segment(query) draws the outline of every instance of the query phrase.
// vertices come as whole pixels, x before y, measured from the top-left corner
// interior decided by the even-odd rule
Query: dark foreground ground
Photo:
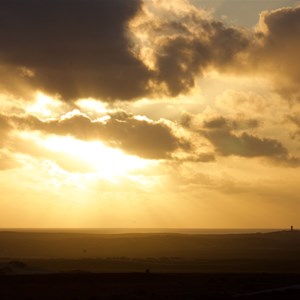
[[[61,299],[72,300],[87,299],[85,300],[108,299],[116,300],[161,299],[170,299],[174,300],[181,299],[187,300],[200,299],[300,299],[300,275],[286,274],[165,274],[129,273],[116,274],[109,273],[105,274],[79,274],[23,275],[0,276],[0,300],[13,299],[31,300],[46,299],[57,300]]]
[[[172,300],[221,299],[300,299],[300,231],[282,231],[266,233],[213,235],[149,234],[134,234],[108,235],[69,233],[0,232],[0,300],[41,300],[77,300],[86,299],[119,300],[168,299]]]

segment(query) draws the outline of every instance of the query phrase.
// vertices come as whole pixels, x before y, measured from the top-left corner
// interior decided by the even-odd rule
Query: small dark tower
[[[294,229],[292,225],[291,227],[291,231],[295,230]]]

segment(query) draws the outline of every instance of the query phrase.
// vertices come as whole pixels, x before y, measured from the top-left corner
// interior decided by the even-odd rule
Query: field
[[[66,233],[0,232],[0,300],[13,299],[127,299],[222,299],[240,298],[245,299],[300,299],[300,231],[283,231],[268,233],[212,235],[154,234],[115,234],[107,235]]]

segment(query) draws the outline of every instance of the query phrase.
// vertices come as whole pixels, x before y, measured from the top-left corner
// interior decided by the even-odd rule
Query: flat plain
[[[229,299],[233,298],[258,299],[300,299],[300,231],[285,231],[265,233],[208,235],[165,234],[161,233],[150,234],[93,234],[53,232],[44,233],[30,232],[2,232],[0,234],[0,299],[125,299]]]

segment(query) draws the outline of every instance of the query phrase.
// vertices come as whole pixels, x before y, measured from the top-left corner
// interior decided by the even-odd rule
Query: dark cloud
[[[3,115],[0,115],[0,133],[2,132],[6,132],[7,130],[10,126],[7,120],[7,117]]]
[[[234,130],[253,129],[259,127],[260,123],[257,119],[237,119],[237,120],[221,117],[216,117],[209,120],[205,120],[203,126],[203,127],[207,129],[224,130],[229,130],[227,131]]]
[[[150,76],[149,72],[142,62],[135,58],[130,51],[130,42],[127,36],[127,22],[139,11],[141,2],[137,0],[74,0],[5,0],[0,2],[0,64],[15,70],[23,76],[23,80],[39,89],[52,93],[60,93],[64,99],[76,99],[80,97],[92,97],[109,99],[131,99],[145,94],[147,89],[147,82]]]
[[[189,150],[191,146],[189,142],[183,138],[177,137],[169,126],[162,122],[155,122],[144,120],[137,120],[134,116],[123,113],[118,113],[110,115],[110,119],[104,122],[98,121],[92,121],[88,118],[82,115],[77,116],[59,121],[54,121],[42,122],[37,117],[19,118],[15,117],[13,121],[19,129],[32,130],[38,130],[49,133],[61,135],[69,135],[79,139],[88,141],[95,140],[100,140],[112,147],[118,148],[130,154],[149,159],[163,159],[170,158],[172,153],[179,149]]]
[[[210,66],[220,69],[227,68],[236,60],[236,56],[247,49],[250,39],[243,30],[226,26],[221,22],[206,18],[200,13],[195,12],[181,16],[173,11],[169,13],[177,16],[176,20],[161,19],[155,24],[149,19],[146,28],[150,33],[148,39],[155,52],[154,68],[150,71],[145,62],[133,53],[136,41],[129,37],[128,22],[141,13],[142,0],[112,0],[108,1],[90,0],[87,5],[86,0],[26,0],[0,1],[0,38],[1,42],[0,55],[0,68],[9,73],[10,82],[5,82],[5,87],[19,89],[30,84],[36,89],[40,89],[50,93],[58,93],[65,99],[76,99],[82,97],[93,97],[105,100],[124,99],[129,100],[159,91],[175,96],[188,91],[195,84],[195,77],[204,72]]]
[[[229,120],[222,117],[218,117],[216,118],[212,118],[214,119],[204,121],[203,127],[207,129],[224,129],[222,130],[230,129],[230,125],[228,121]]]
[[[26,78],[28,78],[24,72],[25,70],[19,67],[15,66],[10,66],[5,64],[4,65],[0,54],[0,92],[1,94],[17,96],[19,98],[27,99],[31,99],[32,95],[32,88]],[[1,42],[1,36],[0,39]],[[1,54],[1,48],[0,51]],[[1,7],[1,2],[0,5]]]
[[[152,2],[157,6],[154,15],[145,14],[145,7],[152,1],[132,0],[88,0],[39,0],[0,0],[0,74],[2,78],[7,71],[8,77],[0,85],[2,90],[15,88],[15,93],[24,93],[28,86],[51,93],[58,93],[66,100],[73,100],[84,97],[93,97],[108,101],[115,100],[130,100],[157,92],[175,96],[189,91],[195,84],[195,78],[210,69],[214,69],[220,72],[247,73],[252,72],[266,74],[275,80],[277,90],[287,95],[296,94],[300,97],[299,87],[300,69],[298,54],[300,50],[300,7],[279,9],[274,11],[262,13],[260,19],[260,29],[256,32],[226,25],[192,6],[186,5],[185,9],[174,8],[162,13],[157,2]],[[138,26],[128,26],[136,18],[143,20]],[[139,32],[146,40],[138,41],[133,36]]]
[[[300,6],[296,7],[287,7],[268,12],[268,11],[262,13],[260,17],[260,31],[257,38],[258,42],[258,46],[251,52],[252,66],[261,72],[267,72],[267,74],[275,79],[275,89],[281,93],[289,99],[293,99],[300,100],[299,80],[300,78],[300,63],[298,58],[300,50]]]
[[[240,135],[236,135],[230,132],[226,131],[215,130],[210,132],[206,132],[205,135],[210,142],[214,145],[218,152],[225,156],[232,155],[236,155],[246,157],[275,157],[279,156],[282,157],[286,157],[288,153],[287,149],[278,141],[274,139],[264,138],[260,138],[249,134],[244,132]]]
[[[10,129],[10,125],[5,116],[0,115],[0,148],[5,145],[5,142]]]
[[[294,123],[294,124],[300,128],[300,118],[299,114],[295,115],[288,116],[288,119]]]
[[[113,113],[105,119],[92,120],[84,115],[76,115],[57,120],[42,121],[35,116],[19,117],[14,116],[8,117],[0,116],[7,133],[9,129],[14,128],[18,130],[33,131],[37,130],[44,133],[65,136],[72,136],[78,139],[88,141],[100,141],[111,147],[120,149],[129,154],[148,159],[170,159],[180,162],[200,162],[204,163],[215,161],[216,155],[227,156],[233,155],[250,158],[259,157],[269,158],[278,164],[294,167],[300,166],[300,159],[290,155],[287,149],[276,139],[260,137],[245,131],[245,129],[255,129],[259,124],[254,120],[235,120],[217,117],[202,121],[202,127],[193,122],[193,116],[190,115],[185,130],[191,132],[184,136],[175,134],[175,129],[163,121],[155,122],[147,119],[134,116],[121,111],[117,113]],[[36,147],[16,144],[11,142],[10,146],[14,151],[27,153],[31,155],[47,157],[61,165],[66,165],[68,170],[75,169],[81,172],[86,170],[86,166],[78,164],[72,169],[72,158],[62,157],[56,159],[49,150]],[[198,140],[199,135],[205,138],[209,143]],[[197,134],[196,140],[192,142],[192,137]],[[210,145],[214,146],[214,150],[209,150]]]
[[[287,119],[291,122],[296,126],[296,130],[294,130],[294,131],[291,135],[292,140],[293,139],[297,139],[300,140],[300,119],[299,114],[295,114],[293,115],[287,116]]]
[[[215,154],[210,152],[205,153],[205,152],[201,153],[195,153],[186,157],[185,157],[182,159],[175,159],[175,161],[180,162],[189,162],[202,163],[206,163],[213,162],[217,159],[215,159]]]
[[[182,123],[187,129],[199,134],[208,140],[214,148],[216,155],[227,156],[233,155],[247,158],[262,157],[268,158],[278,164],[292,167],[296,167],[300,165],[300,158],[291,156],[288,151],[281,142],[272,138],[259,137],[253,133],[246,132],[250,130],[252,132],[260,126],[260,122],[255,119],[249,119],[239,118],[235,119],[218,116],[205,119],[200,124],[197,116],[189,114],[184,114]]]
[[[289,97],[293,95],[300,99],[299,83],[300,73],[300,68],[298,56],[300,51],[300,7],[284,8],[262,13],[259,21],[260,25],[256,31],[252,30],[229,26],[223,22],[214,20],[200,10],[196,10],[191,6],[187,6],[181,11],[174,8],[168,11],[160,18],[152,17],[137,28],[143,33],[148,34],[153,52],[152,63],[155,74],[154,80],[158,86],[163,86],[162,90],[172,96],[188,92],[195,84],[195,78],[212,69],[221,72],[249,75],[254,73],[266,76],[274,81],[274,88],[279,92]],[[143,50],[143,42],[139,47]]]
[[[170,37],[166,37],[160,41],[159,50],[155,59],[155,66],[157,73],[157,79],[159,84],[163,83],[166,85],[168,93],[172,96],[176,96],[187,91],[195,85],[195,77],[201,75],[207,68],[212,67],[219,69],[226,69],[234,62],[238,54],[247,49],[249,42],[248,38],[243,31],[235,28],[226,27],[223,23],[211,20],[203,20],[201,17],[191,16],[190,19],[181,20],[186,23],[186,33],[180,33],[180,30],[177,35]],[[198,27],[197,31],[189,32],[188,28],[190,22],[197,23]],[[171,23],[160,25],[169,27],[174,25]],[[176,32],[176,26],[172,29]]]
[[[234,130],[243,128],[247,123],[250,129],[253,125],[257,127],[259,125],[253,120],[234,121],[221,117],[217,117],[203,122],[203,130],[200,131],[213,145],[218,153],[225,156],[234,155],[245,157],[271,157],[288,158],[288,151],[280,142],[274,139],[266,138],[262,138],[243,132],[239,134],[234,133]]]
[[[11,156],[6,147],[8,143],[8,139],[9,133],[12,128],[9,123],[6,116],[0,114],[0,170],[4,170],[11,169],[17,167],[17,163]]]

